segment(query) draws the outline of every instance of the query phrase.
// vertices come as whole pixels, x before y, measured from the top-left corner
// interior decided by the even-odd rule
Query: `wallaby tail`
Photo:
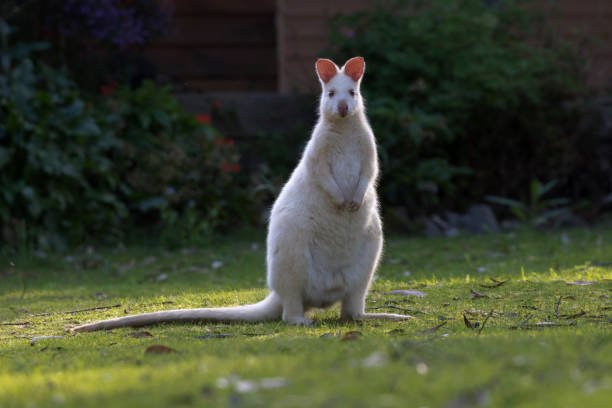
[[[240,306],[216,308],[181,309],[140,314],[99,321],[74,327],[70,331],[77,332],[81,332],[101,330],[108,330],[121,327],[137,327],[165,322],[214,321],[232,321],[255,322],[277,320],[281,318],[282,314],[282,304],[276,293],[270,293],[265,299],[257,303],[248,305]]]

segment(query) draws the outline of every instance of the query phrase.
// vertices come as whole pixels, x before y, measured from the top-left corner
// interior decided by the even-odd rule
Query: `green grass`
[[[339,323],[337,308],[314,312],[315,327],[293,327],[280,323],[256,324],[177,324],[72,335],[63,331],[66,326],[125,314],[171,308],[242,304],[260,299],[265,295],[263,236],[232,236],[206,247],[169,252],[157,249],[135,248],[79,252],[67,258],[26,256],[0,258],[0,407],[93,406],[134,407],[226,406],[305,407],[468,407],[477,406],[608,407],[612,400],[612,299],[612,230],[602,229],[542,233],[530,231],[508,234],[437,239],[392,237],[387,240],[385,258],[368,299],[368,308],[411,314],[417,318],[404,322]],[[415,289],[426,293],[426,297],[391,295],[393,289]],[[162,344],[176,351],[169,353],[144,353],[148,346]],[[578,281],[593,282],[585,287],[566,283]],[[34,341],[35,336],[64,336]],[[144,330],[153,337],[135,337]],[[78,310],[106,306],[110,308],[88,311]],[[211,268],[215,261],[224,262],[220,268]],[[492,279],[506,282],[494,288]]]

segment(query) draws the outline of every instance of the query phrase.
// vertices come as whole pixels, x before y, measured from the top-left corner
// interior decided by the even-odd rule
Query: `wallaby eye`
[[[334,97],[334,96],[336,92],[335,90],[332,90],[328,92],[328,96],[331,98]]]
[[[350,91],[349,89],[349,94],[353,97],[355,96],[355,92],[352,88]]]

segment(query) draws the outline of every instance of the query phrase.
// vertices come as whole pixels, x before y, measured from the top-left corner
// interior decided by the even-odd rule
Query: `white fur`
[[[309,308],[326,307],[341,301],[341,319],[383,318],[397,320],[406,319],[411,316],[381,313],[365,314],[364,307],[366,295],[381,254],[383,238],[375,187],[378,173],[378,166],[374,135],[366,118],[363,101],[359,91],[361,77],[355,81],[336,66],[337,74],[326,82],[321,79],[322,89],[319,119],[300,161],[272,207],[267,240],[267,279],[271,292],[262,302],[252,305],[223,308],[175,310],[123,317],[75,327],[73,331],[88,331],[126,326],[138,326],[170,321],[257,321],[282,319],[290,324],[311,324],[304,314]],[[341,103],[347,106],[345,116],[341,116],[338,108]]]

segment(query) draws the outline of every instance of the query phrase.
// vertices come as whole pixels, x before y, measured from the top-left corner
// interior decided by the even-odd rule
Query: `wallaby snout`
[[[339,101],[338,106],[338,112],[341,117],[346,117],[348,113],[348,105],[346,101],[342,100],[343,101]]]

